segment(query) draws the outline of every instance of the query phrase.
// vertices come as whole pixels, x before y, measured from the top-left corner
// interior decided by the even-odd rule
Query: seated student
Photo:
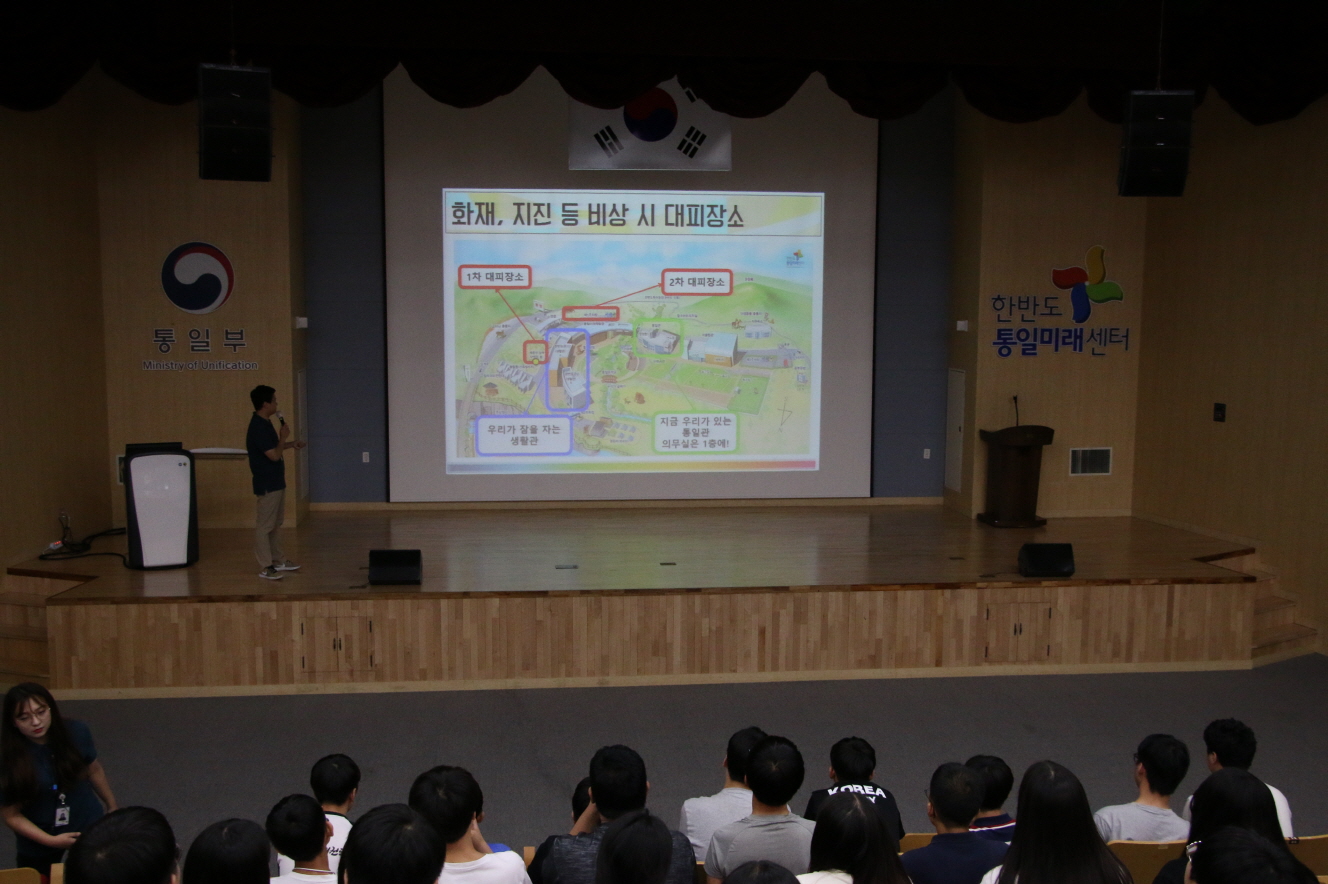
[[[69,851],[65,863],[65,880],[71,884],[177,884],[178,847],[170,825],[159,811],[144,807],[125,807],[108,813],[84,829]]]
[[[811,844],[810,872],[799,876],[797,881],[806,884],[909,884],[909,879],[902,865],[897,851],[898,843],[889,830],[885,821],[866,795],[847,792],[841,792],[824,802],[817,820]]]
[[[440,876],[447,847],[435,828],[418,813],[406,805],[394,804],[373,808],[356,822],[343,850],[339,870],[339,884],[434,884]]]
[[[799,875],[809,870],[811,841],[815,824],[791,812],[788,805],[801,786],[805,775],[803,759],[795,744],[783,737],[767,736],[754,747],[748,759],[746,782],[753,794],[751,815],[717,829],[708,848],[704,869],[711,882],[719,882],[733,868],[751,860],[770,860]]]
[[[333,833],[328,845],[328,857],[330,870],[336,874],[341,851],[352,825],[347,817],[355,803],[361,776],[360,770],[354,761],[344,754],[327,755],[315,763],[310,773],[310,785],[314,795],[324,810],[327,820],[333,826]],[[294,863],[288,856],[278,853],[278,875],[286,875],[293,869]]]
[[[550,849],[542,871],[542,884],[594,884],[600,844],[610,823],[626,813],[644,808],[649,788],[644,762],[638,753],[625,745],[604,746],[594,754],[589,767],[589,791],[591,802],[573,827],[572,834],[557,837]],[[674,831],[671,836],[673,842],[667,884],[692,884],[695,878],[695,856],[686,835]]]
[[[876,768],[876,756],[873,748],[866,740],[859,737],[847,737],[836,742],[831,748],[829,778],[836,785],[830,788],[813,791],[803,817],[816,822],[820,808],[829,797],[841,792],[849,792],[864,795],[886,822],[888,831],[894,839],[896,846],[904,833],[902,821],[894,796],[873,782]]]
[[[783,867],[773,862],[761,860],[744,863],[731,871],[725,878],[723,884],[797,884],[799,878]]]
[[[533,884],[542,884],[543,879],[542,874],[543,865],[553,844],[560,835],[550,835],[538,847],[530,864],[526,870]],[[572,812],[572,821],[574,826],[590,803],[589,790],[589,776],[580,780],[574,789],[571,800]]]
[[[1186,880],[1194,884],[1316,884],[1317,880],[1313,872],[1284,849],[1253,831],[1237,827],[1228,827],[1220,830],[1204,841],[1192,844],[1187,850],[1190,854],[1190,866]]]
[[[1279,824],[1275,802],[1267,786],[1247,771],[1233,767],[1223,769],[1209,776],[1199,787],[1192,798],[1193,814],[1187,839],[1191,843],[1205,840],[1222,828],[1236,826],[1259,834],[1285,849],[1286,842]],[[1184,884],[1187,858],[1182,856],[1165,864],[1154,879],[1154,884]]]
[[[1239,720],[1230,718],[1212,721],[1204,730],[1203,737],[1207,753],[1206,762],[1209,771],[1214,772],[1226,768],[1237,768],[1248,771],[1253,761],[1257,747],[1257,740],[1252,729]],[[1291,809],[1285,795],[1275,787],[1265,784],[1273,796],[1281,829],[1285,838],[1294,838]],[[1181,815],[1186,820],[1190,819],[1191,799],[1187,799]]]
[[[270,841],[264,830],[255,822],[239,819],[229,819],[214,823],[206,828],[195,838],[185,858],[182,874],[182,884],[268,884]]]
[[[1134,757],[1134,778],[1138,791],[1138,798],[1132,803],[1105,807],[1094,813],[1095,821],[1104,840],[1153,841],[1168,841],[1185,840],[1189,826],[1169,808],[1171,796],[1184,778],[1189,768],[1189,755],[1185,744],[1169,734],[1151,734],[1140,743]]]
[[[596,884],[665,884],[672,859],[672,834],[663,821],[651,815],[648,810],[642,809],[621,815],[608,826],[602,839],[597,860]]]
[[[983,782],[976,771],[956,762],[949,762],[939,766],[932,775],[928,791],[927,814],[937,834],[927,846],[908,851],[902,855],[901,861],[913,884],[978,884],[988,870],[1000,864],[1008,848],[1004,843],[990,840],[970,831],[969,826],[979,811],[983,794]]]
[[[291,872],[273,879],[274,884],[333,884],[338,878],[330,871],[327,848],[333,829],[318,802],[312,796],[296,794],[285,797],[274,806],[266,820],[265,828],[272,845],[280,853],[295,861]]]
[[[724,787],[714,795],[687,799],[683,804],[680,815],[679,828],[689,839],[699,862],[704,862],[711,837],[717,828],[748,816],[752,808],[752,792],[745,786],[746,760],[751,750],[767,734],[758,727],[752,726],[738,731],[729,738],[725,758],[721,764],[725,772]]]
[[[1010,843],[1015,829],[1015,820],[1004,811],[1003,806],[1013,787],[1013,773],[1007,764],[999,757],[987,755],[976,755],[964,764],[978,773],[983,783],[983,796],[980,811],[969,828],[977,834],[989,839]]]
[[[409,805],[433,825],[446,844],[446,854],[440,882],[474,881],[478,884],[531,884],[522,856],[510,851],[494,853],[481,835],[479,825],[483,818],[483,795],[478,783],[468,771],[459,767],[439,766],[417,776],[409,794]]]

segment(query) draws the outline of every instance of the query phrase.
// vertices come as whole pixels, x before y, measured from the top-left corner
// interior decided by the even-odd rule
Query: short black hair
[[[830,754],[830,764],[839,780],[848,783],[868,783],[876,767],[876,757],[873,747],[863,738],[852,736],[841,739],[832,746]]]
[[[772,861],[767,860],[747,861],[733,869],[723,880],[724,884],[797,884],[797,877],[790,871],[784,867]]]
[[[1242,722],[1233,718],[1214,720],[1204,729],[1203,736],[1207,752],[1215,754],[1218,762],[1223,768],[1232,767],[1247,770],[1252,764],[1257,748],[1257,740],[1252,729]]]
[[[272,809],[266,818],[265,829],[272,844],[279,852],[298,863],[312,860],[324,850],[327,822],[323,809],[313,796],[294,794],[281,799]]]
[[[976,755],[966,761],[965,765],[978,773],[983,785],[983,796],[980,807],[981,811],[990,811],[999,810],[1004,804],[1013,788],[1014,780],[1012,771],[1002,758],[989,755]]]
[[[1140,743],[1136,752],[1136,760],[1143,765],[1149,788],[1161,796],[1171,796],[1187,774],[1190,762],[1188,750],[1184,743],[1170,734],[1150,734]]]
[[[339,884],[434,884],[441,873],[446,852],[446,845],[437,831],[423,816],[403,803],[375,807],[362,816],[352,827],[341,855],[338,873]]]
[[[574,821],[579,819],[591,802],[590,790],[590,779],[587,775],[579,781],[573,791],[571,800],[572,816]]]
[[[460,767],[441,765],[419,775],[415,780],[409,792],[409,806],[426,818],[438,831],[446,843],[451,844],[464,837],[472,822],[483,809],[483,794],[477,781],[468,771]]]
[[[952,827],[968,827],[980,810],[984,791],[982,779],[976,771],[958,762],[948,762],[939,766],[931,777],[928,793],[928,797],[936,816],[945,824]]]
[[[1283,844],[1276,844],[1254,832],[1234,825],[1219,830],[1197,846],[1190,863],[1190,876],[1196,884],[1314,884],[1317,880],[1312,872],[1289,852]]]
[[[263,828],[253,821],[240,819],[229,819],[214,823],[203,830],[194,840],[185,857],[182,874],[182,884],[266,884],[269,880],[269,858],[271,847],[268,837]]]
[[[771,735],[764,738],[754,747],[749,757],[746,782],[757,800],[769,806],[776,807],[788,804],[801,787],[805,776],[805,770],[803,758],[796,745],[785,737]]]
[[[164,816],[157,810],[139,806],[131,806],[112,811],[85,828],[69,851],[65,863],[66,880],[71,884],[167,884],[175,870],[178,859],[178,849],[173,831]]]
[[[600,748],[591,759],[589,770],[590,788],[595,805],[603,819],[612,820],[626,812],[643,808],[646,802],[648,787],[645,763],[637,752],[625,745],[613,745]]]
[[[595,884],[665,884],[672,858],[673,841],[671,832],[665,823],[643,808],[622,814],[608,826],[601,841],[596,862]]]
[[[257,385],[250,393],[251,402],[255,411],[259,410],[264,404],[273,401],[276,391],[273,387],[266,385]]]
[[[322,804],[342,805],[346,803],[360,782],[361,774],[359,767],[351,758],[343,754],[332,754],[319,759],[313,766],[310,776],[310,784],[315,798]]]
[[[726,766],[729,778],[737,782],[741,782],[745,779],[747,768],[747,760],[754,746],[767,735],[762,729],[756,726],[750,726],[734,733],[729,739],[726,752]]]

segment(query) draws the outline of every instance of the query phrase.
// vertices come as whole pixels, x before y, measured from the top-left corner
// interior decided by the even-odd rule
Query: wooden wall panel
[[[757,590],[727,593],[648,593],[355,600],[52,605],[48,610],[54,685],[64,688],[256,686],[312,683],[654,678],[664,680],[710,675],[961,669],[1026,661],[1031,665],[1152,664],[1249,660],[1252,639],[1252,590],[1246,584],[904,590],[859,588],[801,592]],[[1012,658],[1007,649],[987,658],[987,606],[1019,609],[1027,618],[1053,608],[1051,623],[1024,633],[1024,652]]]
[[[55,107],[35,113],[0,109],[0,405],[6,425],[0,436],[0,564],[10,565],[34,556],[59,537],[58,510],[65,508],[79,537],[111,526],[110,466],[106,456],[107,435],[95,156],[89,133],[94,117],[93,95],[86,83],[76,86]]]
[[[1328,134],[1328,105],[1316,103],[1294,119],[1269,126],[1251,126],[1219,101],[1205,103],[1195,114],[1192,162],[1184,198],[1149,201],[1147,287],[1160,295],[1147,301],[1144,318],[1152,346],[1142,351],[1135,509],[1139,514],[1224,535],[1256,540],[1263,563],[1279,572],[1283,588],[1299,596],[1302,609],[1321,624],[1328,618],[1328,543],[1324,542],[1328,473],[1323,467],[1324,440],[1328,437],[1328,351],[1322,334],[1328,326],[1328,300],[1322,296],[1322,256],[1328,246],[1328,168],[1321,159]],[[1212,421],[1213,403],[1227,404],[1226,422]]]

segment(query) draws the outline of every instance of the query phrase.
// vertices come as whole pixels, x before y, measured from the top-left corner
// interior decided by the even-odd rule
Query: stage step
[[[1306,625],[1294,622],[1255,632],[1252,656],[1256,663],[1269,663],[1313,652],[1318,649],[1319,637],[1318,630]]]
[[[0,657],[0,683],[14,684],[27,681],[34,681],[45,685],[49,684],[50,677],[48,672],[40,671],[46,667],[35,666],[26,661],[16,660]]]
[[[1272,630],[1277,627],[1286,626],[1296,622],[1299,605],[1296,600],[1277,594],[1268,594],[1256,598],[1254,609],[1253,628],[1256,635]]]
[[[47,635],[45,626],[32,626],[12,625],[0,623],[0,640],[7,639],[12,639],[36,642],[47,642]]]
[[[46,596],[33,593],[21,592],[0,592],[0,604],[9,604],[28,607],[37,607],[44,608],[46,605]]]

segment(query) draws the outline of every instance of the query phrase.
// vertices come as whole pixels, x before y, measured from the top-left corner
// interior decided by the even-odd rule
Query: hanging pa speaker
[[[1118,181],[1118,194],[1122,196],[1182,196],[1185,188],[1191,142],[1191,124],[1195,95],[1194,91],[1132,91],[1129,96],[1123,133]]]
[[[1026,543],[1021,548],[1018,555],[1018,570],[1021,576],[1043,578],[1067,578],[1075,574],[1075,568],[1072,545],[1068,543]]]
[[[198,104],[199,108],[199,175],[201,179],[268,182],[271,178],[272,140],[271,125],[270,71],[266,69],[203,64],[199,68]]]

